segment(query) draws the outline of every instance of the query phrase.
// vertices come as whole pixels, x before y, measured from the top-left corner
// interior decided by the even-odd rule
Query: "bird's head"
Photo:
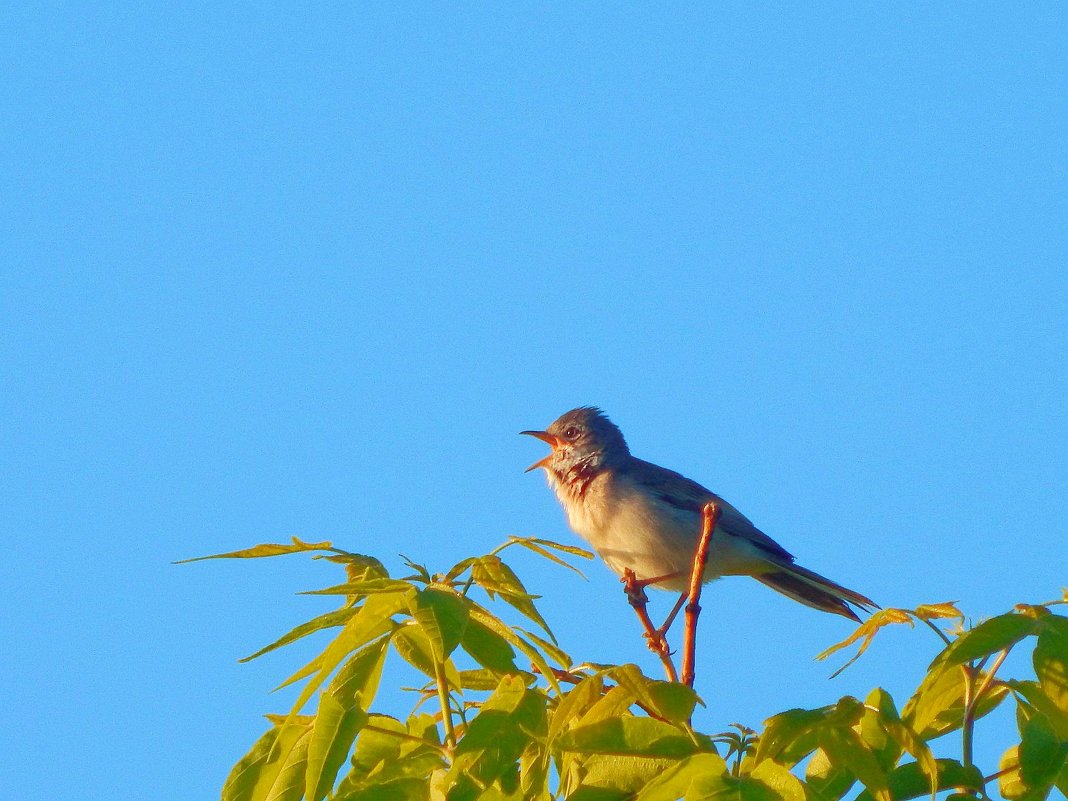
[[[538,438],[549,444],[552,449],[551,453],[528,468],[526,472],[541,467],[556,477],[562,477],[577,473],[592,475],[603,469],[615,466],[629,455],[629,449],[620,430],[600,409],[593,407],[580,407],[567,412],[555,421],[544,431],[524,431],[520,433]]]

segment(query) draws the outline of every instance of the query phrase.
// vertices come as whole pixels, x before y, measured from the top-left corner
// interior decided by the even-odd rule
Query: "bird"
[[[619,428],[596,406],[583,406],[566,412],[545,429],[519,432],[548,443],[552,452],[526,469],[526,473],[541,467],[566,514],[570,527],[593,547],[606,564],[620,576],[630,571],[639,581],[659,589],[686,592],[702,527],[702,509],[713,500],[720,509],[702,579],[706,583],[722,576],[747,575],[801,604],[861,622],[854,608],[868,614],[878,607],[872,600],[796,563],[793,555],[757,527],[736,508],[705,487],[676,472],[633,456]]]

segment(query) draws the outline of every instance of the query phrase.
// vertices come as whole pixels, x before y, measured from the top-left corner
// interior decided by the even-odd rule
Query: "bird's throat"
[[[599,471],[586,460],[580,460],[567,465],[562,469],[549,468],[549,472],[556,491],[565,494],[575,500],[581,499]]]

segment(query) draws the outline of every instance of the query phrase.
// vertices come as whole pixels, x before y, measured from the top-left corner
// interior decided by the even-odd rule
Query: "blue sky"
[[[438,570],[520,533],[576,542],[540,476],[522,474],[543,447],[518,435],[579,404],[600,404],[622,428],[636,454],[682,471],[721,493],[810,566],[891,606],[954,599],[977,618],[1055,596],[1066,582],[1064,503],[1068,383],[1068,30],[1063,5],[940,7],[927,4],[625,7],[519,5],[353,7],[188,4],[178,9],[116,3],[8,8],[1,31],[0,198],[0,462],[4,660],[3,786],[25,801],[77,785],[80,798],[213,798],[230,766],[262,729],[261,713],[287,708],[267,691],[304,661],[317,642],[243,666],[235,661],[330,604],[293,593],[336,583],[330,567],[303,559],[173,566],[172,560],[299,536],[377,555],[397,569],[401,551]],[[885,685],[902,704],[936,646],[929,632],[890,632],[861,663],[831,683],[813,655],[851,630],[845,621],[795,605],[751,581],[731,578],[707,588],[698,677],[707,731]],[[635,661],[656,672],[611,573],[591,564],[588,583],[533,560],[517,560],[564,645],[580,660]],[[1008,744],[979,738],[987,762]]]

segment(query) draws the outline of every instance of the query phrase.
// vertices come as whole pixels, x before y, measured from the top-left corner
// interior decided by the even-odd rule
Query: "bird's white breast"
[[[676,573],[676,578],[657,583],[660,588],[683,590],[687,585],[701,531],[701,518],[697,513],[667,504],[623,476],[602,473],[593,479],[581,495],[572,493],[568,487],[550,478],[550,483],[565,510],[571,528],[591,545],[611,568],[619,574],[629,567],[641,580]],[[754,560],[763,561],[750,543],[716,528],[703,580],[708,581],[723,575],[753,573]]]

